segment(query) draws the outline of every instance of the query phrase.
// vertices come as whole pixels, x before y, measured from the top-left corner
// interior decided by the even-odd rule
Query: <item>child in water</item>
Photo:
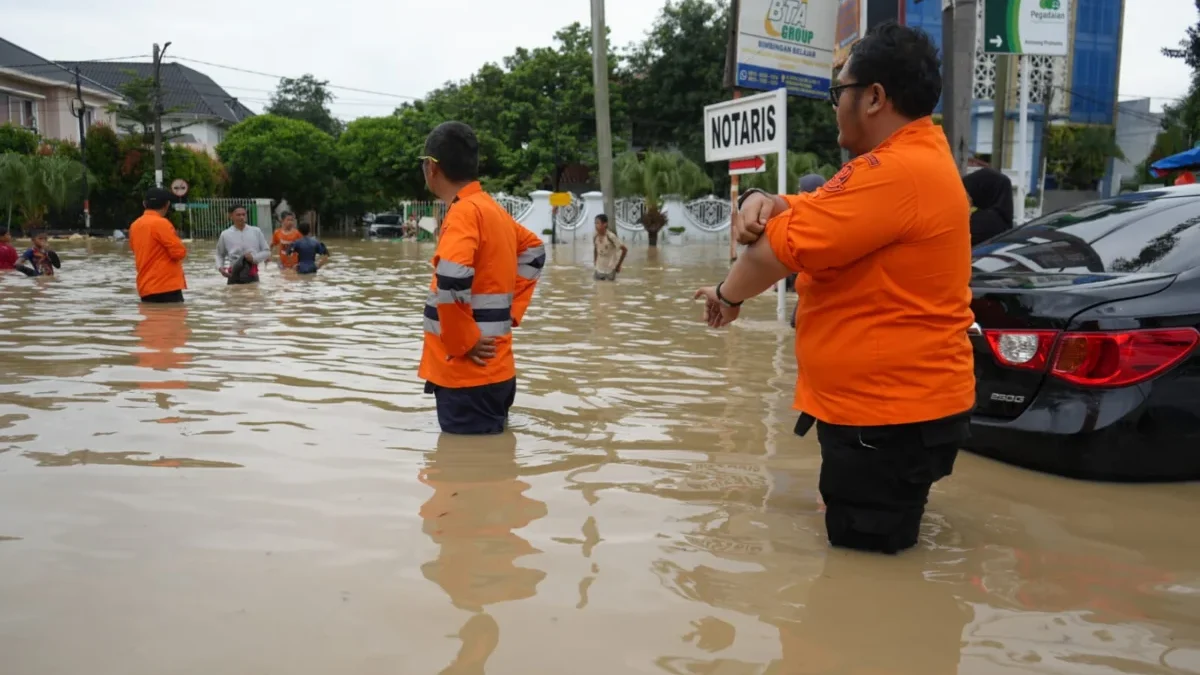
[[[302,238],[284,245],[282,251],[289,255],[295,254],[297,262],[295,268],[298,274],[314,274],[328,262],[329,253],[325,244],[313,237],[309,236],[311,229],[309,223],[300,223],[297,228]]]
[[[28,276],[55,276],[55,269],[61,268],[61,263],[57,253],[48,247],[48,236],[43,232],[34,232],[31,237],[33,245],[21,255],[20,260],[29,264],[14,267]]]

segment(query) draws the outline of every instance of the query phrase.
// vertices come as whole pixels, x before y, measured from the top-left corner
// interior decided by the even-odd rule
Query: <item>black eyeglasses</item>
[[[864,88],[870,86],[870,84],[856,82],[836,85],[829,87],[829,97],[831,105],[837,109],[841,93],[847,89],[856,88]]]

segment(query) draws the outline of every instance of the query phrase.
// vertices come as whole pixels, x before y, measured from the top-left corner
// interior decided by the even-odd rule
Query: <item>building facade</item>
[[[1041,133],[1048,114],[1050,123],[1117,125],[1119,70],[1121,54],[1122,22],[1125,0],[1071,0],[1071,29],[1069,55],[1065,57],[1027,56],[1030,66],[1030,91],[1028,156],[1030,160],[1030,190],[1035,192],[1040,184]],[[984,0],[977,0],[977,42],[973,82],[972,147],[976,154],[991,155],[996,91],[997,59],[1007,57],[984,53],[982,45],[982,23]],[[1003,170],[1016,177],[1019,74],[1015,56],[1010,59]],[[903,0],[901,20],[907,25],[924,29],[940,47],[942,40],[942,3],[934,0]]]

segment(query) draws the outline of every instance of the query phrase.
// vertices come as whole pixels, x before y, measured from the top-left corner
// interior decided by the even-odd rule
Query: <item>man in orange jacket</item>
[[[165,217],[170,207],[172,194],[161,188],[151,188],[144,196],[145,213],[131,224],[129,231],[129,243],[134,254],[137,273],[137,290],[142,302],[151,303],[179,303],[184,301],[183,290],[187,288],[183,267],[183,261],[188,251],[177,234],[172,223]]]
[[[504,431],[517,386],[512,347],[512,328],[519,325],[531,299],[546,258],[541,238],[518,224],[503,207],[484,192],[479,182],[479,144],[471,127],[458,122],[446,122],[429,134],[421,159],[424,176],[431,191],[450,207],[440,227],[441,234],[432,262],[436,269],[424,310],[424,348],[418,375],[426,381],[426,393],[435,394],[439,424],[444,432],[460,434],[496,434]]]
[[[972,324],[970,204],[944,132],[931,119],[943,87],[936,45],[920,30],[885,22],[856,43],[830,94],[839,130],[839,143],[857,157],[816,192],[786,197],[749,191],[733,216],[733,230],[739,241],[750,245],[720,284],[697,291],[706,301],[709,324],[718,328],[737,319],[742,302],[765,291],[790,272],[807,274],[796,320],[798,434],[803,436],[815,423],[822,459],[819,488],[826,505],[826,531],[833,546],[895,554],[916,544],[932,483],[951,474],[960,443],[966,440],[975,396],[973,349],[966,331]]]

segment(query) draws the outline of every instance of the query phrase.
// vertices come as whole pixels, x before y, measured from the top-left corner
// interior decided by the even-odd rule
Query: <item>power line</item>
[[[231,66],[175,55],[174,59],[233,71],[276,79],[296,79],[284,76]],[[328,88],[389,97],[412,100],[421,100],[422,97],[384,92],[331,84],[326,84]]]
[[[69,73],[73,76],[73,72],[66,67],[57,62],[51,61],[47,62],[43,62],[27,64],[14,64],[0,63],[0,68],[17,69],[42,68],[49,68]],[[141,55],[136,55],[87,60],[86,62],[111,62],[125,60],[144,58],[151,56],[145,53]]]

